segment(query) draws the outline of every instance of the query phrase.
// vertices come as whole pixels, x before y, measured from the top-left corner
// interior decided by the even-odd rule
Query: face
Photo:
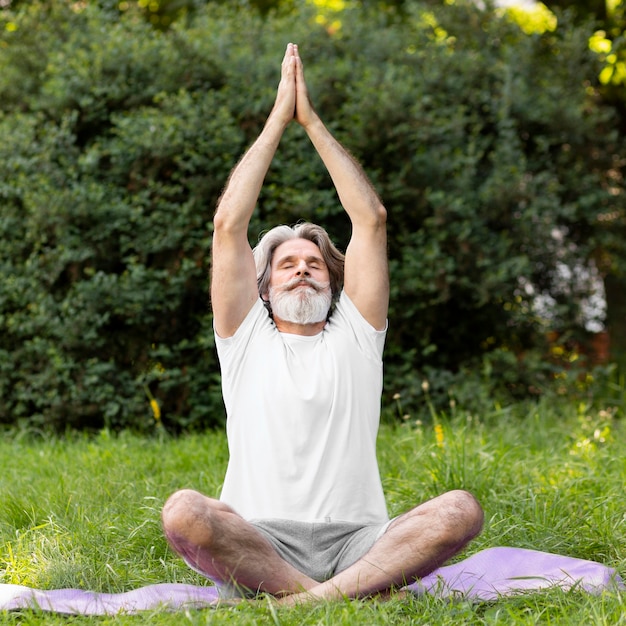
[[[270,287],[278,287],[298,277],[311,278],[320,283],[328,283],[330,278],[327,266],[317,245],[311,241],[304,239],[292,239],[283,243],[276,248],[273,255],[271,264]]]
[[[296,239],[285,242],[276,248],[272,259],[269,290],[268,296],[274,317],[286,321],[304,325],[325,321],[331,304],[332,296],[329,284],[329,273],[318,246],[309,240]]]

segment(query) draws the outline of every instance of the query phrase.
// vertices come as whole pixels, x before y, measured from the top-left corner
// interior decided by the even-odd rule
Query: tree
[[[576,19],[589,34],[590,46],[603,64],[597,77],[593,76],[588,77],[604,104],[613,107],[617,112],[616,126],[621,136],[626,135],[626,46],[624,42],[624,34],[626,30],[626,6],[623,0],[596,0],[589,2],[578,0],[550,0],[545,3],[554,10],[570,9]],[[611,337],[613,358],[620,361],[626,361],[626,302],[623,295],[626,290],[626,269],[618,240],[622,242],[626,234],[626,217],[623,207],[608,213],[599,211],[599,219],[606,228],[596,254],[598,264],[603,274],[607,304],[607,317],[606,324]],[[622,195],[626,164],[623,158],[615,158],[605,183],[618,197]]]

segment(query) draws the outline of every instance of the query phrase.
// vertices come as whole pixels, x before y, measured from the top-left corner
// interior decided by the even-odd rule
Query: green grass
[[[176,439],[161,435],[146,439],[127,434],[112,436],[105,432],[95,437],[75,435],[62,439],[25,433],[6,435],[0,443],[0,583],[14,583],[48,589],[74,587],[115,593],[158,582],[205,583],[168,550],[160,531],[159,511],[166,497],[178,487],[192,487],[217,496],[228,457],[223,433],[191,435]],[[613,567],[626,579],[626,442],[624,421],[614,419],[612,408],[596,409],[565,404],[497,411],[480,419],[462,414],[440,417],[443,439],[438,441],[432,426],[419,424],[382,425],[379,443],[379,458],[390,511],[394,515],[429,497],[453,488],[467,488],[477,496],[487,512],[484,531],[459,558],[488,547],[504,545],[530,548],[599,561]],[[433,598],[392,599],[388,602],[350,601],[276,610],[267,603],[182,613],[151,612],[136,616],[96,617],[67,617],[32,611],[0,613],[0,624],[212,624],[439,624],[625,624],[626,594],[609,593],[599,596],[554,590],[486,603],[450,602]]]

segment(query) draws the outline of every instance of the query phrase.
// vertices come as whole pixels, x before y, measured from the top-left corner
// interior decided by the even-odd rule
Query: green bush
[[[436,402],[459,401],[470,408],[547,391],[560,365],[542,360],[546,325],[533,308],[535,293],[551,294],[558,305],[552,324],[566,337],[581,333],[580,307],[588,291],[559,277],[558,264],[588,263],[608,245],[609,231],[597,215],[614,211],[620,198],[606,183],[622,146],[610,114],[593,97],[597,60],[588,49],[585,32],[563,20],[557,32],[530,36],[497,14],[463,3],[437,8],[406,1],[402,14],[358,8],[340,13],[341,27],[325,29],[307,3],[263,16],[235,5],[197,7],[193,17],[161,32],[131,11],[122,16],[91,5],[60,2],[22,4],[3,20],[14,25],[0,35],[0,266],[0,422],[59,427],[152,429],[156,419],[170,429],[199,428],[221,423],[223,414],[208,295],[211,216],[228,173],[262,126],[273,102],[284,45],[290,40],[299,41],[313,98],[323,118],[369,172],[389,211],[392,304],[387,352],[386,389],[405,396],[408,411],[420,407],[422,380],[428,379]],[[289,127],[266,181],[251,228],[251,238],[276,223],[308,219],[322,223],[343,248],[349,237],[349,225],[325,170],[300,128]],[[487,384],[488,399],[470,390],[481,382]],[[613,254],[624,251],[611,240]]]

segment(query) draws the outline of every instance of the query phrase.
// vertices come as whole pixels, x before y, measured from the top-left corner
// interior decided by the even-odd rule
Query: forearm
[[[246,231],[260,193],[265,178],[277,149],[286,125],[278,116],[270,115],[262,132],[238,163],[231,173],[223,193],[219,200],[214,219],[216,229],[227,231]]]
[[[343,146],[337,141],[318,117],[314,121],[305,127],[306,132],[325,165],[331,177],[338,194],[341,203],[354,225],[365,224],[377,226],[384,225],[386,213],[379,197],[361,166]]]

